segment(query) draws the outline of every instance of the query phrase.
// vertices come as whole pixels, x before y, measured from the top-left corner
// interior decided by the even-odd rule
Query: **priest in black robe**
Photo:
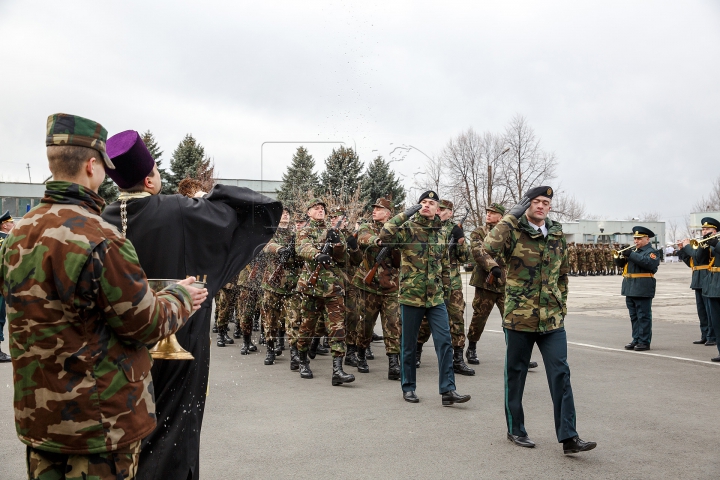
[[[117,167],[110,176],[120,188],[120,199],[105,208],[102,218],[114,225],[132,241],[147,278],[182,279],[191,275],[207,282],[208,300],[176,335],[180,345],[194,356],[194,360],[155,360],[152,371],[156,404],[157,427],[143,442],[137,475],[138,480],[171,479],[199,479],[199,443],[208,382],[210,354],[210,321],[212,300],[221,287],[237,275],[272,237],[282,213],[282,204],[247,188],[217,185],[203,198],[190,198],[180,195],[160,195],[161,181],[156,164],[136,131],[124,131],[107,140],[107,152]]]

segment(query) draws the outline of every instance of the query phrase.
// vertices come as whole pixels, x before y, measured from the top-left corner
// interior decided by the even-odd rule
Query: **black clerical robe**
[[[210,354],[210,321],[212,300],[221,287],[239,273],[272,237],[282,213],[282,207],[280,203],[246,188],[217,185],[203,198],[189,198],[179,195],[157,195],[127,200],[127,235],[136,249],[140,263],[148,278],[182,279],[191,275],[207,282],[208,300],[176,335],[179,343],[196,358],[190,361],[155,360],[152,370],[158,427],[143,442],[137,476],[138,480],[171,479],[199,479],[199,443],[208,381]],[[119,201],[108,206],[101,216],[122,231]]]

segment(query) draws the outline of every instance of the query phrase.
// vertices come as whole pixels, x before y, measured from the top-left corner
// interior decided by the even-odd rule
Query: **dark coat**
[[[616,259],[616,265],[624,270],[621,292],[622,296],[637,297],[654,298],[656,287],[656,279],[652,277],[631,278],[625,275],[640,274],[655,274],[659,268],[660,260],[659,252],[649,244],[631,252],[628,258],[623,256]]]

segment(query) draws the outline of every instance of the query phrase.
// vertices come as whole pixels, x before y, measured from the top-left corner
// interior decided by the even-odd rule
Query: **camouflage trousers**
[[[569,265],[571,273],[577,273],[578,271],[578,264],[575,260],[575,262],[569,262]]]
[[[217,327],[226,327],[230,321],[235,311],[237,293],[237,287],[233,286],[232,288],[227,288],[225,287],[221,288],[216,297]]]
[[[275,340],[280,331],[285,331],[285,320],[288,314],[287,308],[288,302],[292,295],[284,295],[268,290],[264,290],[260,309],[262,321],[264,328],[265,336],[267,340]]]
[[[257,290],[240,287],[233,303],[235,305],[240,326],[241,333],[244,335],[252,335],[252,327],[254,319],[259,315],[260,309],[260,295]]]
[[[472,305],[473,313],[467,337],[470,342],[478,342],[483,332],[490,314],[494,306],[497,306],[502,316],[504,313],[504,293],[499,293],[476,287]]]
[[[401,326],[399,300],[397,293],[389,295],[380,295],[359,290],[358,303],[360,314],[360,321],[357,326],[357,344],[359,348],[366,348],[371,345],[375,323],[380,315],[384,341],[387,355],[394,354],[400,354],[400,344]]]
[[[360,304],[360,298],[364,292],[352,286],[351,286],[346,289],[345,304],[345,308],[346,312],[345,316],[346,340],[346,345],[354,345],[358,344],[359,330],[361,308],[359,308]]]
[[[299,331],[301,324],[301,295],[298,293],[294,293],[286,299],[285,307],[286,315],[286,323],[285,328],[289,344],[296,347],[299,336]]]
[[[119,451],[84,455],[54,453],[36,449],[28,446],[26,450],[26,461],[28,472],[28,479],[33,480],[58,480],[62,479],[71,480],[130,480],[135,478],[138,464],[141,442],[137,441]]]
[[[462,290],[458,289],[452,291],[450,295],[445,301],[448,314],[452,347],[465,347],[464,313],[466,304],[463,295]],[[425,317],[421,324],[420,331],[418,337],[418,343],[425,343],[430,339],[431,331],[427,320]]]
[[[606,263],[606,272],[609,274],[616,274],[614,262],[613,261],[609,261],[607,262]]]
[[[586,273],[587,271],[587,264],[584,262],[579,262],[578,265],[578,273]]]
[[[320,297],[304,295],[301,307],[302,320],[299,331],[299,338],[297,342],[298,350],[302,352],[308,351],[311,342],[316,333],[318,323],[326,323],[328,340],[334,357],[345,356],[345,305],[343,296]],[[325,313],[328,321],[324,322]]]

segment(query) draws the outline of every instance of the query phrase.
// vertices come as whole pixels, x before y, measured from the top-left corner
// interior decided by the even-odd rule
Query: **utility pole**
[[[29,163],[25,164],[27,165],[28,174],[29,178],[29,182],[32,183],[30,171],[30,167]]]

